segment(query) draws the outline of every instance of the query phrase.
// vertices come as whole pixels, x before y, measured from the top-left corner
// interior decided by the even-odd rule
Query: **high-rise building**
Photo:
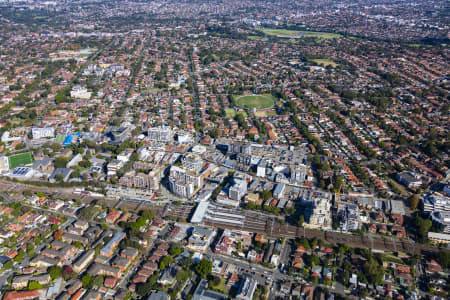
[[[173,133],[172,129],[168,126],[157,126],[159,127],[155,127],[149,128],[148,133],[149,140],[155,142],[168,142],[172,141],[173,137]]]

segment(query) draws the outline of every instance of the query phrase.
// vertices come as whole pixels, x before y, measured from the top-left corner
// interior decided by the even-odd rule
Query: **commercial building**
[[[192,153],[187,153],[181,160],[182,163],[181,166],[177,165],[172,165],[170,168],[169,181],[169,185],[171,192],[181,197],[185,197],[189,198],[193,195],[195,191],[199,189],[203,186],[204,180],[206,178],[211,174],[216,167],[212,164],[208,163],[205,164],[199,155]]]
[[[27,180],[31,178],[36,175],[37,172],[32,169],[33,168],[23,167],[16,167],[12,172],[7,175],[9,177],[16,178],[22,180]]]
[[[439,233],[433,232],[428,232],[428,239],[435,243],[444,244],[449,244],[450,242],[450,234]]]
[[[128,127],[121,127],[117,128],[113,128],[105,135],[111,139],[111,143],[115,145],[117,145],[125,141],[131,134],[131,129]]]
[[[233,200],[240,200],[244,197],[247,192],[247,183],[245,180],[239,179],[235,179],[234,182],[234,184],[230,187],[229,192],[229,197]]]
[[[107,169],[107,175],[110,176],[115,176],[119,169],[120,170],[125,164],[122,160],[114,159],[114,160],[109,163],[108,162]]]
[[[47,138],[54,137],[54,128],[52,127],[45,127],[41,128],[32,128],[32,138],[34,139]]]
[[[215,232],[207,228],[199,227],[194,227],[191,235],[188,240],[188,243],[187,248],[188,248],[195,251],[205,251],[212,241],[214,236],[215,236]]]
[[[435,193],[425,197],[422,199],[423,207],[424,211],[427,212],[442,211],[440,212],[450,212],[450,198],[437,193]]]
[[[121,177],[119,183],[126,186],[130,187],[141,188],[146,188],[154,190],[159,190],[159,184],[161,177],[161,172],[158,170],[153,170],[149,174],[139,173],[134,172],[136,171],[131,171],[127,173]]]
[[[155,127],[149,128],[148,133],[148,137],[150,141],[155,142],[168,142],[172,141],[173,137],[173,133],[172,129],[168,126],[157,126],[159,127]]]
[[[293,166],[291,167],[291,171],[290,182],[293,184],[301,184],[308,180],[308,168],[304,165],[296,165],[298,166]]]
[[[346,204],[343,210],[341,217],[341,223],[340,225],[342,230],[346,232],[355,231],[359,229],[360,229],[361,225],[359,218],[359,209],[357,205],[355,204]]]
[[[90,92],[88,92],[87,88],[80,86],[74,86],[71,91],[70,94],[72,98],[77,99],[81,99],[86,100],[90,99],[92,93]]]
[[[446,212],[436,211],[432,213],[431,214],[431,219],[434,225],[438,227],[442,232],[446,234],[450,234],[450,212]]]
[[[226,300],[228,299],[227,295],[210,290],[207,290],[208,282],[207,280],[203,279],[202,278],[196,289],[191,299],[194,300]]]
[[[396,177],[399,182],[403,184],[409,188],[414,188],[419,187],[421,186],[423,182],[422,181],[418,175],[412,172],[405,171],[397,174]]]
[[[260,162],[257,166],[257,171],[256,176],[264,178],[266,175],[267,162],[264,159],[260,161]]]
[[[154,291],[148,296],[147,300],[169,300],[170,298],[170,297],[166,292],[162,291]]]
[[[285,189],[285,184],[283,183],[278,183],[275,188],[273,193],[273,197],[277,199],[281,199],[283,197]]]
[[[320,197],[313,197],[309,208],[305,212],[307,222],[306,226],[313,228],[327,229],[331,229],[332,222],[331,213],[331,194],[327,193],[323,193]]]
[[[7,156],[0,156],[0,174],[1,174],[5,173],[9,171],[9,161]]]
[[[63,181],[65,182],[69,180],[70,176],[73,171],[73,169],[69,168],[58,168],[54,170],[50,176],[49,179],[50,182],[55,182],[60,178],[62,182]]]
[[[253,296],[257,286],[257,281],[251,278],[247,277],[245,279],[241,280],[238,292],[236,296],[236,299],[245,300],[249,300],[253,299]]]

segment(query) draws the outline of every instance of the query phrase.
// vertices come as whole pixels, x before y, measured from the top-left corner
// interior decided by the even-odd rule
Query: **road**
[[[277,268],[267,268],[261,265],[257,264],[253,264],[245,260],[240,259],[228,256],[215,254],[209,249],[204,253],[205,257],[211,260],[218,259],[228,264],[233,264],[239,268],[239,273],[244,275],[248,275],[257,280],[259,285],[264,286],[269,286],[269,287],[273,284],[279,284],[285,281],[293,282],[293,277],[283,273]],[[313,284],[314,286],[321,287],[325,289],[330,289],[336,293],[343,295],[345,294],[345,290],[343,286],[337,283],[333,283],[332,287],[319,284]],[[287,296],[274,291],[278,289],[269,289],[269,299],[274,299],[280,296]],[[298,278],[294,280],[304,284],[307,282]]]

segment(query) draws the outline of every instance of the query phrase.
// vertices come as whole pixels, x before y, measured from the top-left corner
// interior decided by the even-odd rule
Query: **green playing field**
[[[10,169],[13,169],[19,166],[22,166],[30,164],[33,162],[33,158],[31,153],[29,152],[25,153],[21,153],[16,155],[9,156],[9,165]]]
[[[260,109],[269,108],[273,106],[274,102],[275,99],[270,95],[249,95],[247,96],[237,96],[236,99],[236,104],[241,107],[248,108],[253,108]]]

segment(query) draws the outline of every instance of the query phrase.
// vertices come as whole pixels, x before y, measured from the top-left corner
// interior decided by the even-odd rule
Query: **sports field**
[[[57,135],[56,138],[56,143],[58,143],[62,144],[64,142],[65,138],[65,136],[63,135]]]
[[[334,69],[338,64],[333,61],[329,59],[312,59],[310,60],[316,63],[316,64],[325,66],[326,67],[330,65],[330,67],[331,65]]]
[[[269,110],[271,111],[257,111],[254,113],[255,117],[260,117],[275,116],[276,114],[277,113],[273,110]]]
[[[258,40],[263,39],[259,36],[254,35],[250,35],[246,37],[250,40]]]
[[[15,155],[10,156],[8,157],[9,161],[9,168],[12,169],[13,169],[19,166],[22,166],[30,164],[33,162],[33,158],[31,152],[26,152],[28,153],[22,153]]]
[[[258,29],[265,34],[271,36],[276,36],[297,38],[306,37],[312,37],[317,38],[321,40],[338,38],[343,37],[339,34],[323,32],[303,31],[290,30],[282,29],[262,28]]]
[[[225,113],[227,117],[231,117],[231,118],[235,116],[236,115],[236,111],[235,110],[230,108],[226,108],[225,111]]]
[[[269,108],[273,106],[274,104],[274,100],[273,96],[269,95],[249,95],[247,96],[236,96],[236,104],[241,107],[246,108],[253,108],[260,109]]]

